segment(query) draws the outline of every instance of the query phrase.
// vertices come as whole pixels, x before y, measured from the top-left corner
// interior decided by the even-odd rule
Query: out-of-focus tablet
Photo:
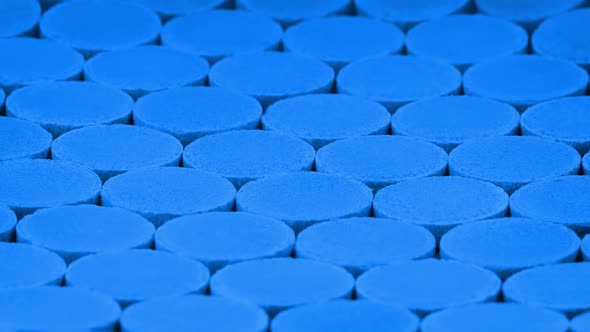
[[[131,97],[117,89],[89,82],[55,82],[24,87],[14,91],[6,100],[6,115],[36,122],[56,137],[68,131],[86,126],[121,123],[128,123],[130,118],[133,105],[133,101]]]
[[[0,79],[0,86],[8,93],[21,86],[61,80],[78,79],[81,75],[84,62],[82,55],[68,47],[52,41],[42,39],[22,38],[7,38],[5,39],[0,39],[0,72],[2,72]]]
[[[341,14],[349,13],[351,5],[351,0],[326,0],[322,1],[308,0],[236,0],[237,7],[262,14],[262,15],[271,17],[286,27],[297,23],[303,20]]]
[[[4,115],[4,104],[6,97],[6,95],[3,89],[0,88],[0,115]]]
[[[407,137],[383,135],[372,135],[346,139],[329,144],[318,151],[316,158],[316,171],[354,178],[361,181],[374,190],[378,190],[388,185],[409,179],[445,174],[447,167],[447,155],[443,149],[426,141]]]
[[[394,220],[364,217],[335,220],[312,225],[304,230],[298,235],[295,249],[297,257],[321,261],[337,265],[345,268],[355,276],[376,266],[402,261],[431,257],[433,256],[436,248],[436,241],[430,232],[420,226]]]
[[[361,60],[349,64],[339,72],[336,85],[339,93],[362,96],[379,102],[386,107],[393,113],[397,108],[407,103],[420,99],[455,94],[459,93],[461,86],[461,73],[451,65],[433,58],[412,56],[386,56]]]
[[[195,140],[204,136],[221,132],[240,129],[257,129],[262,113],[261,105],[254,98],[229,91],[224,89],[208,87],[182,87],[156,92],[138,99],[133,108],[133,123],[137,125],[157,129],[175,136],[183,145],[187,145]]]
[[[498,136],[498,137],[478,139],[467,142],[454,149],[449,156],[449,171],[451,175],[464,176],[494,183],[510,194],[524,185],[531,182],[559,176],[577,174],[580,168],[580,157],[576,150],[566,144],[547,139],[529,136]]]
[[[273,319],[271,328],[273,332],[298,332],[302,331],[311,332],[340,331],[360,332],[365,331],[384,331],[413,332],[417,331],[419,322],[418,318],[406,309],[362,300],[353,301],[345,300],[333,300],[335,301],[300,306],[281,312]]]
[[[170,219],[184,215],[215,211],[227,211],[233,208],[236,191],[231,182],[220,177],[189,168],[164,167],[162,168],[139,170],[122,174],[112,178],[104,184],[101,194],[101,198],[103,206],[110,206],[119,207],[139,213],[158,226]]]
[[[527,331],[550,332],[564,332],[568,331],[568,321],[565,316],[557,312],[537,307],[511,303],[482,303],[453,308],[449,308],[432,314],[426,317],[421,324],[421,331],[426,332],[471,332],[475,331],[484,332],[494,332],[501,331],[508,332]]]
[[[465,94],[486,97],[509,103],[521,111],[532,105],[551,99],[575,95],[583,95],[586,91],[588,84],[588,74],[574,63],[568,61],[529,55],[511,55],[497,58],[471,66],[465,73],[463,81]]]
[[[441,257],[456,260],[481,266],[496,273],[504,279],[518,271],[535,266],[565,262],[573,262],[577,257],[580,246],[580,239],[573,231],[562,225],[554,223],[522,218],[500,218],[459,225],[448,232],[441,238],[440,249]]]
[[[582,165],[584,173],[584,174],[589,175],[590,175],[590,152],[589,152],[585,154],[582,161]]]
[[[0,290],[37,287],[47,285],[60,285],[64,274],[66,270],[66,264],[58,255],[42,248],[27,244],[0,242],[0,260],[2,263],[0,266]]]
[[[126,309],[121,318],[121,327],[123,332],[157,332],[164,331],[187,332],[198,331],[221,332],[239,331],[246,332],[266,332],[268,327],[268,316],[263,310],[255,305],[215,296],[190,295],[157,299],[136,304]]]
[[[164,250],[195,259],[203,263],[213,272],[228,264],[234,263],[246,260],[280,256],[290,256],[295,240],[293,232],[287,225],[276,219],[239,212],[212,212],[181,217],[170,221],[157,230],[155,238],[155,246],[157,250]]]
[[[436,144],[449,152],[458,145],[468,140],[486,137],[506,135],[514,135],[518,133],[520,115],[512,106],[492,100],[473,96],[447,96],[413,102],[398,109],[391,119],[391,124],[394,135],[401,135],[424,139]]]
[[[315,151],[313,147],[299,138],[276,132],[256,130],[241,130],[216,134],[200,138],[186,147],[183,154],[183,165],[219,175],[229,180],[238,188],[250,181],[267,176],[290,172],[311,170],[314,163]]]
[[[350,298],[354,287],[354,278],[342,268],[329,264],[303,259],[281,258],[254,260],[229,265],[218,271],[211,279],[211,295],[218,295],[232,299],[256,304],[264,308],[271,316],[280,311],[294,306],[326,301],[339,298]]]
[[[423,23],[411,29],[408,34],[406,41],[408,53],[418,55],[435,57],[452,64],[461,70],[465,70],[470,65],[496,57],[526,52],[528,44],[528,36],[525,30],[517,25],[506,20],[480,15],[455,15]]]
[[[67,270],[65,279],[68,285],[81,288],[96,290],[112,297],[124,306],[137,302],[153,298],[194,293],[204,293],[209,280],[209,272],[203,264],[184,257],[165,252],[146,249],[134,249],[132,250],[106,252],[83,257],[72,263]]]
[[[138,126],[122,125],[106,125],[81,128],[69,132],[56,139],[52,146],[52,159],[63,160],[84,166],[93,170],[105,181],[111,177],[132,170],[165,166],[179,166],[183,148],[181,143],[172,136],[153,129]]]
[[[329,66],[318,60],[308,58],[290,53],[268,52],[255,52],[257,53],[235,55],[221,60],[212,67],[209,75],[210,85],[225,88],[256,97],[261,104],[265,107],[278,100],[304,94],[326,92],[330,92],[334,81],[334,72]]]
[[[401,52],[404,45],[404,33],[393,25],[380,21],[359,17],[342,16],[317,19],[303,22],[288,29],[283,38],[283,43],[285,50],[324,61],[337,70],[349,63],[363,58],[388,55]]]
[[[207,11],[187,16],[180,17],[170,22],[162,29],[162,44],[181,51],[202,56],[211,63],[215,63],[225,57],[240,53],[273,50],[278,50],[281,42],[282,30],[281,26],[270,18],[257,14],[243,11],[227,10],[217,10],[213,11]]]
[[[163,21],[167,21],[173,17],[187,15],[208,10],[225,5],[231,1],[227,0],[133,0],[133,1],[144,5],[157,12]]]
[[[154,226],[142,217],[136,214],[119,208],[103,207],[92,205],[78,205],[57,207],[39,210],[34,213],[23,218],[18,224],[16,232],[18,242],[30,243],[47,249],[58,254],[69,263],[83,256],[100,252],[136,248],[147,248],[151,247],[154,231]]]
[[[398,263],[374,268],[363,274],[357,279],[356,290],[358,297],[389,304],[401,305],[421,315],[450,307],[482,302],[494,301],[499,294],[501,283],[500,279],[492,272],[473,265],[447,260],[427,259],[423,260]]]
[[[107,330],[114,329],[121,314],[121,310],[117,303],[110,298],[97,292],[69,287],[58,287],[48,286],[41,287],[0,291],[0,326],[15,329],[15,331],[74,331]]]
[[[10,207],[20,218],[35,211],[36,209],[61,205],[80,204],[87,203],[92,204],[96,203],[101,189],[101,182],[99,177],[88,169],[65,162],[59,161],[39,159],[31,160],[17,160],[0,162],[0,204]]]
[[[583,239],[582,243],[581,244],[581,249],[584,261],[590,261],[590,236],[586,235]]]
[[[37,0],[4,0],[0,2],[0,38],[19,36],[17,35],[31,35],[34,33],[36,25],[41,15],[41,9]]]
[[[236,197],[236,204],[237,210],[276,218],[285,222],[297,232],[314,223],[340,218],[369,216],[371,208],[373,196],[370,188],[358,181],[338,176],[313,172],[299,172],[263,178],[249,183],[242,187]]]
[[[15,227],[17,223],[17,219],[15,213],[7,207],[3,206],[0,206],[0,241],[7,242],[12,240]]]
[[[19,119],[4,117],[0,117],[0,161],[15,159],[23,159],[46,158],[48,154],[52,141],[51,134],[35,123],[28,121]]]
[[[516,273],[505,281],[502,290],[506,301],[515,302],[543,307],[563,312],[570,317],[577,314],[590,309],[590,286],[587,281],[590,276],[590,262],[582,263],[568,263],[542,266],[533,268]]]
[[[207,62],[202,58],[173,50],[167,47],[153,46],[141,46],[129,49],[106,52],[98,55],[89,60],[85,65],[84,70],[85,79],[105,85],[123,90],[133,97],[138,98],[151,92],[188,85],[204,85],[209,69]]]
[[[590,313],[588,312],[577,316],[573,319],[571,320],[570,325],[570,330],[573,332],[586,332],[590,331]]]
[[[160,19],[157,14],[145,6],[127,1],[109,0],[82,0],[80,1],[67,1],[53,7],[44,14],[40,23],[40,30],[43,37],[55,40],[78,50],[87,57],[92,56],[99,52],[124,49],[143,44],[156,42],[161,29]],[[145,70],[153,70],[156,66],[150,65]]]

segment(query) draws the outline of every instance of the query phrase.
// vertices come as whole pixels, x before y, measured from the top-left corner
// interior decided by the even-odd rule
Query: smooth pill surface
[[[326,0],[322,1],[308,0],[236,0],[237,7],[258,13],[267,16],[271,17],[285,26],[289,26],[301,21],[321,17],[347,13],[350,9],[350,0]]]
[[[0,206],[0,241],[8,242],[8,241],[12,240],[13,235],[15,227],[17,223],[17,219],[15,213],[6,206]]]
[[[35,0],[5,0],[0,3],[0,38],[11,37],[22,35],[32,35],[40,17],[41,13],[41,9],[39,3]]]
[[[35,246],[27,244],[0,242],[0,259],[3,263],[0,267],[0,289],[4,290],[8,289],[29,288],[37,287],[47,285],[60,285],[64,274],[66,270],[66,264],[58,255],[45,249]]]

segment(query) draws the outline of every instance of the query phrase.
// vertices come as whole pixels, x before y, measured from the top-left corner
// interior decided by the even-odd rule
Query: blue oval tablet
[[[149,332],[170,331],[181,332],[198,331],[221,332],[235,331],[250,332],[266,332],[268,327],[268,318],[265,312],[255,305],[215,296],[188,295],[152,300],[136,304],[126,309],[121,318],[122,332]]]
[[[373,196],[370,188],[358,181],[338,176],[313,172],[299,172],[263,178],[249,183],[242,187],[236,197],[236,204],[237,210],[276,218],[285,222],[297,232],[314,223],[334,219],[361,216],[369,216]]]
[[[71,131],[59,137],[52,146],[52,159],[63,160],[84,166],[93,170],[105,181],[114,176],[132,170],[162,166],[175,166],[179,165],[183,148],[179,141],[170,135],[151,129],[138,126],[122,125],[107,125],[82,128]]]
[[[529,136],[498,136],[498,137],[478,139],[467,142],[454,149],[449,156],[449,171],[451,175],[463,176],[491,182],[502,188],[509,194],[526,184],[531,182],[559,176],[577,174],[580,167],[580,157],[576,150],[566,144],[547,139]]]
[[[344,267],[353,275],[357,275],[373,267],[401,261],[432,257],[435,253],[436,243],[432,234],[423,227],[403,222],[386,219],[366,218],[351,218],[324,222],[313,225],[305,229],[298,235],[295,249],[297,257],[322,261]]]
[[[29,121],[19,119],[4,117],[0,117],[0,161],[15,159],[23,159],[46,158],[48,154],[52,141],[51,135],[39,125]]]
[[[230,10],[216,10],[214,11],[207,11],[175,19],[167,24],[162,31],[162,44],[178,50],[202,56],[211,63],[215,63],[225,57],[240,53],[271,50],[278,50],[281,42],[282,28],[270,18],[250,12]]]
[[[258,13],[267,16],[271,17],[285,26],[289,26],[304,20],[321,17],[348,13],[350,10],[351,0],[325,0],[321,1],[309,0],[236,0],[237,7]]]
[[[309,260],[286,258],[274,258],[270,259],[253,260],[229,265],[218,271],[211,279],[211,294],[256,304],[264,308],[271,316],[282,310],[299,305],[326,301],[339,298],[350,298],[354,287],[354,278],[342,268],[328,264]]]
[[[0,38],[19,36],[17,35],[31,35],[34,33],[36,25],[41,15],[41,9],[37,0],[3,0],[0,4]]]
[[[584,174],[589,175],[590,175],[590,152],[585,154],[582,160],[582,165]]]
[[[341,93],[365,97],[381,103],[393,113],[398,107],[415,100],[446,95],[458,94],[461,88],[461,73],[451,65],[432,58],[411,56],[386,56],[356,61],[345,67],[339,73],[337,79],[337,91]]]
[[[289,172],[302,171],[310,171],[314,163],[315,151],[312,146],[298,138],[276,132],[256,130],[241,130],[216,134],[200,138],[186,147],[183,154],[183,165],[219,175],[229,180],[238,188],[250,181],[267,176]]]
[[[209,272],[203,264],[184,257],[165,252],[146,249],[134,249],[132,250],[106,252],[83,257],[72,263],[68,268],[65,279],[68,285],[75,287],[96,290],[113,297],[123,306],[152,298],[193,293],[204,293],[209,280]]]
[[[276,219],[239,212],[212,212],[181,217],[168,222],[157,230],[155,238],[155,246],[157,250],[164,250],[188,257],[204,263],[213,272],[228,264],[234,263],[246,260],[279,256],[290,256],[295,240],[293,232],[287,225]]]
[[[573,332],[586,332],[590,331],[590,312],[588,312],[577,316],[571,320],[570,325],[570,330]]]
[[[556,98],[574,95],[584,95],[588,85],[588,74],[574,63],[568,61],[529,55],[512,55],[497,58],[474,65],[465,72],[463,82],[465,94],[486,97],[511,104],[521,112],[528,107],[540,102]]]
[[[42,248],[27,244],[0,242],[0,260],[2,263],[0,266],[0,289],[4,290],[6,289],[29,288],[47,285],[60,285],[64,274],[66,270],[66,264],[58,255]]]
[[[256,97],[263,107],[281,99],[303,94],[326,92],[330,92],[334,81],[334,72],[329,66],[318,60],[307,58],[290,53],[268,52],[236,55],[221,60],[212,67],[209,75],[210,85],[225,88]]]
[[[227,211],[232,209],[236,192],[235,188],[228,180],[190,168],[165,167],[161,168],[140,170],[122,174],[111,179],[104,184],[101,194],[101,198],[103,206],[112,206],[124,208],[138,213],[145,217],[157,226],[170,219],[184,215],[215,211]]]
[[[40,23],[40,30],[43,37],[55,40],[78,50],[89,58],[99,52],[124,49],[143,44],[156,42],[161,29],[160,19],[156,13],[144,6],[126,1],[108,0],[84,0],[82,1],[68,1],[53,7],[44,14]],[[154,69],[153,65],[145,69]]]
[[[300,306],[281,312],[273,319],[271,328],[273,332],[297,332],[301,331],[312,332],[339,331],[384,331],[413,332],[417,331],[419,321],[417,317],[404,308],[385,305],[362,300],[351,301],[347,300],[337,300],[328,302]]]
[[[586,261],[590,261],[590,236],[586,235],[583,239],[581,244],[581,248],[583,259]]]
[[[151,247],[154,231],[154,226],[142,217],[134,213],[118,208],[103,207],[92,205],[78,205],[57,207],[39,210],[33,214],[25,217],[19,221],[16,232],[18,242],[30,243],[47,249],[58,254],[69,263],[83,256],[100,252],[136,248],[147,248]]]
[[[4,242],[8,242],[12,240],[15,227],[17,223],[17,219],[15,213],[7,207],[3,206],[0,206],[0,241]]]
[[[227,4],[230,0],[133,0],[136,2],[144,5],[157,12],[162,20],[166,21],[176,16],[180,16],[187,15],[215,8]]]
[[[440,147],[425,141],[411,138],[385,135],[371,135],[346,139],[329,144],[318,151],[316,158],[316,171],[354,178],[363,182],[374,190],[378,190],[388,185],[409,179],[445,174],[447,166],[447,154]]]

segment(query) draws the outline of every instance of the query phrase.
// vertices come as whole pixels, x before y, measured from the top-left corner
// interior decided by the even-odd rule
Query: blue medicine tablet
[[[358,332],[367,331],[384,331],[413,332],[417,331],[419,321],[417,317],[404,308],[375,303],[362,300],[355,301],[343,300],[337,300],[328,302],[300,306],[279,313],[273,320],[271,328],[273,332],[298,332],[302,331],[311,332],[340,331]]]
[[[157,299],[136,304],[126,309],[121,318],[122,332],[157,332],[164,331],[187,332],[197,331],[220,332],[238,331],[245,332],[266,332],[268,327],[268,316],[263,310],[255,305],[215,296],[187,295]]]
[[[334,72],[329,66],[318,60],[308,58],[290,53],[267,52],[250,54],[242,54],[223,59],[212,67],[209,78],[211,85],[226,88],[256,97],[264,107],[278,100],[298,95],[311,93],[330,92],[334,81]]]
[[[47,158],[52,141],[51,135],[39,125],[29,121],[19,119],[4,117],[0,117],[0,160],[4,160],[28,158]]]
[[[452,151],[449,157],[449,170],[451,175],[464,176],[494,183],[510,194],[527,183],[557,176],[577,174],[580,167],[580,157],[576,150],[566,144],[547,139],[529,136],[498,136],[500,137],[486,138],[469,141],[459,146]]]
[[[339,93],[362,96],[381,103],[393,113],[398,107],[415,100],[459,93],[461,86],[461,73],[451,65],[432,58],[411,56],[387,56],[356,61],[343,68],[337,78],[337,89]]]
[[[571,316],[590,309],[590,284],[587,282],[590,277],[590,262],[582,263],[569,263],[541,266],[522,271],[513,275],[505,281],[502,290],[506,301],[528,304],[547,308],[560,311],[571,317]]]
[[[138,98],[151,92],[188,85],[204,85],[209,69],[207,62],[199,57],[179,52],[169,48],[156,46],[140,46],[140,47],[103,53],[94,57],[85,64],[84,71],[85,79],[123,90],[133,97]]]
[[[0,291],[0,326],[14,329],[20,331],[74,331],[107,330],[114,329],[117,324],[121,311],[117,303],[110,298],[97,292],[69,287],[53,287],[49,286],[24,289]]]
[[[164,250],[195,259],[204,263],[213,272],[228,264],[246,260],[278,256],[290,256],[295,240],[293,232],[287,225],[276,219],[239,212],[212,212],[181,217],[170,221],[157,230],[155,238],[155,246],[157,250]]]
[[[447,96],[417,101],[401,107],[396,112],[391,119],[392,130],[395,135],[409,136],[424,139],[436,144],[449,152],[458,145],[468,140],[485,137],[517,134],[519,126],[520,117],[517,111],[510,105],[479,97],[465,96]]]
[[[251,182],[242,187],[236,197],[237,210],[276,218],[285,222],[297,232],[312,224],[317,222],[348,217],[369,216],[373,197],[371,190],[359,181],[333,175],[311,172],[299,172],[268,177]]]
[[[321,17],[349,13],[351,5],[351,0],[325,0],[321,1],[311,0],[236,0],[237,7],[262,14],[262,15],[271,17],[279,22],[284,26],[289,26],[304,20]]]
[[[182,87],[156,92],[140,98],[135,104],[133,110],[133,124],[153,128],[171,134],[181,141],[182,145],[187,145],[196,139],[204,136],[221,132],[239,129],[257,129],[262,113],[261,105],[252,97],[234,93],[225,89],[206,87]]]
[[[17,223],[17,219],[15,213],[7,207],[3,206],[0,206],[0,241],[7,242],[12,240],[15,227]]]
[[[314,94],[284,99],[274,104],[269,107],[262,118],[262,125],[265,130],[279,131],[300,137],[318,149],[334,141],[351,137],[378,134],[387,134],[389,127],[389,121],[390,115],[384,107],[375,102],[363,98],[338,94]]]
[[[166,21],[176,16],[186,15],[211,9],[227,4],[230,0],[133,0],[133,1],[146,6],[158,13],[163,21]]]
[[[39,159],[32,160],[17,160],[0,162],[0,205],[5,205],[11,208],[20,218],[35,211],[36,209],[61,205],[80,204],[85,203],[96,204],[101,187],[100,177],[88,169],[65,162]]]
[[[418,55],[435,57],[457,66],[460,70],[464,70],[471,65],[494,57],[526,52],[528,44],[528,36],[526,31],[517,25],[506,20],[480,15],[454,15],[423,23],[411,29],[408,34],[406,41],[408,53]]]
[[[41,15],[41,9],[37,0],[4,0],[0,2],[0,38],[13,37],[19,35],[31,35],[34,33],[36,25]]]
[[[500,290],[501,281],[494,273],[473,265],[447,260],[425,259],[427,260],[413,261],[393,264],[375,268],[363,274],[358,278],[356,287],[357,297],[390,304],[401,305],[420,315],[447,308],[462,305],[496,300]]]
[[[219,175],[229,180],[238,188],[250,181],[263,177],[282,173],[298,171],[310,171],[314,163],[315,151],[311,145],[298,138],[276,132],[256,130],[240,130],[221,133],[204,137],[199,139],[187,146],[183,154],[183,165]]]
[[[581,245],[581,249],[584,261],[590,261],[590,236],[586,235],[583,239]]]
[[[167,24],[162,30],[162,41],[163,45],[182,51],[202,56],[211,63],[215,63],[225,57],[240,53],[270,50],[278,50],[281,42],[282,30],[281,26],[270,18],[257,14],[243,11],[227,10],[217,10],[213,11],[207,11],[175,19]]]
[[[577,316],[573,319],[571,320],[570,325],[570,330],[573,332],[586,332],[590,331],[590,312],[588,312]]]
[[[60,285],[64,274],[66,270],[66,264],[58,255],[42,248],[27,244],[0,242],[0,260],[2,263],[0,266],[0,289],[10,289],[35,287],[52,284],[55,285]]]
[[[131,170],[164,166],[178,166],[180,161],[183,148],[179,141],[170,135],[151,129],[137,126],[123,125],[107,125],[82,128],[71,131],[59,137],[52,146],[52,159],[62,160],[85,166],[93,170],[105,181],[111,177]]]
[[[112,206],[124,208],[141,214],[157,226],[170,219],[184,215],[214,211],[227,211],[233,208],[236,191],[232,184],[226,179],[190,168],[164,167],[165,168],[147,169],[130,172],[114,177],[105,183],[101,195],[102,205],[107,206]]]
[[[105,252],[80,258],[69,266],[65,278],[68,285],[76,287],[97,290],[114,298],[123,306],[152,298],[193,293],[204,293],[209,280],[209,270],[202,264],[184,257],[165,252],[146,249],[134,249],[132,250]]]
[[[6,96],[5,92],[0,88],[0,115],[4,115],[4,104]]]
[[[328,63],[337,70],[349,63],[362,58],[387,55],[401,52],[404,44],[404,35],[402,31],[393,25],[383,22],[360,17],[350,17],[340,16],[306,21],[290,28],[283,37],[283,44],[286,51],[290,51],[298,54],[315,58]]]
[[[36,122],[56,137],[70,130],[93,125],[123,123],[128,123],[130,118],[133,105],[133,101],[131,97],[117,89],[89,82],[70,82],[56,82],[25,87],[14,91],[7,100],[6,111],[8,116],[15,117]]]
[[[384,135],[371,135],[346,139],[329,144],[318,151],[316,158],[316,171],[354,178],[363,182],[374,190],[378,190],[388,185],[409,179],[437,175],[444,175],[447,168],[447,155],[443,149],[431,143],[421,140],[412,138]]]
[[[129,249],[134,248],[147,248],[151,247],[154,231],[154,226],[142,217],[134,213],[118,208],[103,207],[92,205],[78,205],[57,207],[39,210],[19,221],[17,228],[17,241],[41,246],[58,254],[68,263],[83,256],[105,251]]]
[[[264,308],[271,316],[280,311],[294,306],[326,301],[339,298],[350,298],[354,287],[354,278],[342,268],[328,264],[304,259],[280,258],[265,259],[248,261],[229,265],[217,272],[211,279],[211,295],[218,295],[237,300],[256,304]]]
[[[590,175],[590,152],[588,153],[586,153],[583,158],[582,163],[583,170],[585,175]]]
[[[532,219],[514,218],[501,218],[470,223],[453,228],[442,237],[440,245],[440,257],[478,265],[495,272],[504,279],[518,271],[535,266],[565,262],[573,262],[577,257],[580,246],[580,239],[573,231],[562,225]]]
[[[15,89],[24,85],[28,85],[59,80],[77,79],[81,76],[84,60],[80,54],[66,46],[48,40],[27,38],[7,38],[5,39],[0,39],[0,71],[2,75],[0,78],[0,88],[3,88],[8,93]]]
[[[501,57],[474,65],[465,72],[463,81],[465,94],[487,97],[511,104],[521,111],[534,104],[551,99],[573,95],[584,95],[588,85],[588,74],[574,63],[568,61],[529,55],[513,55]]]
[[[143,44],[156,42],[161,29],[161,24],[158,15],[147,7],[127,1],[109,0],[83,0],[81,1],[68,1],[53,7],[44,14],[40,24],[41,35],[46,38],[52,39],[76,49],[88,57],[102,51],[108,51],[128,48]],[[145,70],[152,70],[156,66],[147,66]]]
[[[475,331],[482,332],[496,332],[500,331],[509,332],[527,331],[548,332],[564,332],[568,331],[568,321],[565,316],[557,312],[537,307],[510,303],[485,303],[481,304],[475,304],[454,308],[450,308],[431,314],[424,319],[421,324],[421,332],[471,332]]]
[[[378,265],[385,265],[393,262],[433,257],[436,247],[436,241],[430,232],[420,226],[394,220],[364,217],[344,219],[319,223],[311,226],[299,233],[295,249],[297,258],[306,258],[338,265],[345,268],[354,275],[358,275],[363,272]]]

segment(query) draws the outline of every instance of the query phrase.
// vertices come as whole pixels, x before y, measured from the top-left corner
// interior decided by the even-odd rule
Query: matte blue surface
[[[590,261],[590,236],[586,235],[583,239],[581,245],[581,249],[584,261]]]
[[[589,175],[590,175],[590,152],[585,154],[582,160],[582,165],[584,174]]]
[[[305,229],[298,235],[295,250],[297,257],[322,261],[344,267],[355,276],[373,267],[401,261],[432,257],[436,248],[436,242],[432,234],[422,227],[408,223],[386,219],[365,217],[334,220],[315,224]]]
[[[326,16],[349,13],[351,0],[325,0],[321,1],[311,0],[236,0],[237,7],[262,14],[273,18],[284,26],[289,26],[304,20]]]
[[[39,125],[29,121],[14,118],[0,117],[0,160],[24,159],[43,158],[47,158],[52,141],[51,135]]]
[[[136,2],[145,5],[159,14],[161,19],[165,21],[175,16],[187,15],[211,9],[218,7],[227,3],[229,0],[133,0]]]
[[[117,89],[89,82],[70,82],[57,82],[28,86],[14,91],[6,101],[6,114],[10,116],[32,121],[38,123],[55,137],[71,130],[87,126],[106,124],[129,123],[133,102],[131,97]]]
[[[376,134],[387,134],[390,115],[384,107],[375,102],[363,98],[338,94],[314,94],[284,99],[274,104],[269,107],[262,118],[262,125],[265,130],[279,131],[300,137],[318,149],[336,140],[352,137]]]
[[[20,35],[28,35],[32,34],[41,14],[41,9],[37,0],[4,0],[0,2],[0,37],[12,37]]]
[[[575,317],[570,323],[570,328],[572,332],[585,332],[590,331],[590,313],[585,313]]]
[[[334,81],[334,72],[329,66],[318,60],[311,59],[290,53],[268,52],[235,55],[222,60],[215,64],[211,69],[209,78],[211,86],[218,86],[253,96],[265,107],[278,100],[303,94],[313,93],[330,92]]]
[[[545,0],[541,1],[533,0],[520,0],[516,1],[508,0],[475,0],[476,7],[482,12],[488,15],[505,18],[516,22],[531,31],[544,19],[560,14],[580,5],[585,1],[581,0]]]
[[[18,242],[29,243],[45,248],[60,255],[68,263],[84,256],[105,251],[119,250],[135,248],[151,248],[155,227],[142,217],[134,213],[118,208],[103,207],[92,205],[70,206],[54,207],[37,211],[33,214],[25,217],[19,221],[16,231]]]
[[[295,237],[292,230],[284,223],[276,219],[238,212],[213,212],[181,217],[170,221],[157,230],[155,238],[155,246],[157,250],[164,250],[195,259],[205,264],[213,272],[229,264],[247,260],[279,256],[289,256],[295,242]]]
[[[180,295],[191,293],[204,293],[209,280],[209,272],[203,264],[184,257],[164,252],[144,249],[134,249],[133,250],[106,252],[80,258],[69,266],[65,277],[67,285],[99,291],[116,299],[121,305],[125,306],[136,302],[158,297]]]
[[[270,259],[255,260],[229,265],[217,272],[211,279],[211,293],[232,299],[254,303],[261,306],[271,315],[294,306],[325,301],[340,298],[350,298],[354,287],[354,278],[342,268],[328,264],[309,260],[286,258],[274,258]]]
[[[27,244],[0,242],[0,260],[2,263],[0,266],[0,290],[37,287],[47,285],[60,285],[64,274],[66,270],[66,265],[63,259],[54,253],[39,247]]]
[[[4,115],[4,104],[6,97],[6,95],[3,89],[0,88],[0,115]]]
[[[356,291],[358,297],[389,304],[402,305],[420,315],[447,308],[462,305],[496,300],[500,290],[501,281],[494,273],[476,266],[453,261],[428,259],[424,260],[393,264],[375,268],[366,272],[357,279]]]
[[[52,146],[52,159],[62,160],[81,165],[93,170],[105,181],[114,176],[130,170],[163,166],[179,166],[180,160],[183,148],[179,141],[170,135],[151,129],[137,126],[121,125],[107,125],[103,126],[95,126],[77,129],[69,132],[56,139]]]
[[[302,331],[311,332],[342,331],[352,332],[379,331],[413,332],[417,331],[419,321],[417,317],[404,308],[385,305],[361,300],[356,301],[336,300],[329,302],[306,305],[287,310],[277,315],[273,321],[271,327],[273,332],[298,332]]]
[[[370,189],[359,181],[333,175],[308,172],[298,172],[289,174],[273,176],[250,182],[240,189],[236,197],[236,204],[237,210],[276,218],[285,222],[297,232],[314,223],[334,219],[369,215],[371,208],[373,195]]]
[[[0,206],[0,241],[4,241],[8,242],[8,241],[12,240],[13,235],[15,227],[17,223],[17,218],[13,211],[8,208],[4,206]]]
[[[337,89],[339,93],[362,96],[381,103],[393,113],[399,107],[407,103],[420,99],[460,93],[461,84],[461,73],[451,65],[432,58],[412,56],[387,56],[356,61],[343,68],[339,73],[337,79]]]
[[[449,170],[451,175],[463,176],[491,182],[502,188],[509,194],[528,183],[553,177],[577,174],[580,167],[580,156],[571,146],[552,140],[529,136],[504,136],[474,140],[464,143],[452,151],[449,157]]]
[[[188,295],[148,301],[136,304],[126,309],[121,318],[122,332],[157,332],[164,331],[187,332],[199,331],[220,332],[236,331],[249,332],[267,332],[268,318],[263,310],[254,305],[214,296]]]
[[[435,145],[425,141],[412,138],[384,135],[371,135],[360,137],[351,138],[332,143],[319,150],[316,157],[316,171],[350,177],[361,181],[374,190],[378,190],[386,186],[401,181],[415,178],[445,174],[447,167],[447,155],[442,149]]]

